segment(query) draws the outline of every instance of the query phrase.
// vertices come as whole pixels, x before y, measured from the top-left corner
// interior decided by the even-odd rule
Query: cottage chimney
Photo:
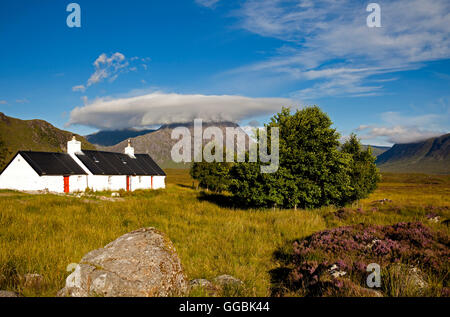
[[[67,146],[67,153],[70,154],[80,153],[81,151],[81,142],[76,140],[76,138],[74,134],[72,137],[72,140],[68,141]]]
[[[134,153],[134,149],[131,145],[131,141],[132,140],[128,139],[128,145],[125,149],[125,154],[129,155],[131,158],[135,158]]]

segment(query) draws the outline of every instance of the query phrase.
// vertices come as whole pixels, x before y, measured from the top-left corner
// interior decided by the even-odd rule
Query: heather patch
[[[430,229],[419,222],[411,223],[403,222],[388,226],[360,224],[335,228],[318,232],[300,241],[295,241],[293,245],[293,252],[286,262],[289,272],[285,272],[284,279],[273,280],[278,285],[274,287],[274,294],[280,295],[293,292],[301,295],[318,296],[378,296],[382,294],[390,296],[406,296],[425,295],[429,294],[429,280],[433,285],[433,295],[442,296],[447,294],[450,251],[449,244],[449,235],[443,232]],[[382,272],[382,287],[376,293],[366,287],[366,278],[370,274],[366,269],[369,263],[376,263],[380,265]]]

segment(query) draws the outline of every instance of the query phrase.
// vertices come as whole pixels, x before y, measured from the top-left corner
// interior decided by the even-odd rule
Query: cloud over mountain
[[[101,129],[118,129],[136,127],[148,127],[154,125],[190,122],[196,118],[201,118],[206,121],[237,121],[257,115],[270,115],[280,110],[282,106],[300,106],[289,99],[283,98],[254,98],[232,95],[215,95],[183,94],[155,92],[148,94],[125,98],[100,98],[81,107],[73,108],[68,125],[80,124]]]

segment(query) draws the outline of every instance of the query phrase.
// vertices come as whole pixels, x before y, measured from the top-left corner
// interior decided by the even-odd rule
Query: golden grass
[[[230,274],[244,281],[245,286],[240,294],[246,296],[270,296],[270,270],[279,266],[272,254],[280,248],[290,248],[292,240],[305,237],[317,231],[330,227],[361,222],[389,224],[401,221],[420,221],[446,231],[445,225],[429,223],[425,216],[428,206],[449,207],[450,176],[432,176],[433,180],[426,184],[427,176],[419,176],[386,174],[379,189],[368,198],[354,205],[369,210],[374,199],[390,198],[394,202],[380,208],[380,212],[354,216],[344,221],[333,216],[334,207],[327,207],[316,210],[245,210],[222,207],[214,201],[215,196],[201,193],[191,188],[193,183],[186,170],[168,170],[167,190],[141,191],[124,195],[125,200],[114,202],[98,200],[94,197],[84,198],[54,195],[31,195],[9,191],[0,191],[0,276],[8,268],[17,270],[17,274],[38,273],[44,275],[44,287],[39,290],[22,288],[19,284],[0,278],[0,287],[22,292],[26,296],[54,296],[65,283],[67,264],[78,262],[85,253],[103,246],[123,234],[142,227],[153,226],[166,233],[173,242],[189,279],[200,278],[210,279],[221,274]],[[449,219],[449,209],[442,208],[437,211],[444,219]]]

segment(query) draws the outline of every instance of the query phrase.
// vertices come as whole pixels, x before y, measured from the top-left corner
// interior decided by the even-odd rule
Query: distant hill
[[[404,144],[396,144],[389,150],[378,156],[376,162],[381,171],[388,172],[411,172],[435,174],[450,174],[450,133],[434,138],[432,138],[419,142]]]
[[[150,133],[156,131],[147,129],[145,130],[123,129],[125,130],[100,131],[86,136],[85,137],[90,143],[103,146],[111,146],[119,143],[122,141],[142,135]]]
[[[7,116],[0,112],[0,153],[6,153],[5,157],[0,164],[0,171],[7,162],[20,150],[47,151],[61,152],[66,151],[67,142],[71,139],[73,133],[68,131],[60,130],[44,120],[22,120]],[[82,141],[82,148],[87,149],[97,149],[83,137],[75,134],[78,140]]]
[[[372,154],[377,157],[391,148],[392,147],[382,146],[366,145],[362,145],[362,147],[365,151],[366,148],[370,146],[372,149]]]
[[[194,135],[193,130],[193,123],[183,123],[181,124],[162,125],[158,130],[132,138],[131,139],[132,146],[135,148],[135,153],[148,153],[162,168],[189,168],[191,164],[179,163],[173,162],[171,158],[171,150],[174,144],[178,142],[178,140],[171,140],[171,133],[174,128],[182,126],[189,129],[192,139]],[[236,124],[231,122],[221,122],[207,123],[203,122],[203,130],[209,126],[214,126],[218,127],[222,130],[224,137],[224,143],[225,141],[225,131],[226,127],[240,127]],[[123,152],[125,147],[127,146],[127,138],[121,142],[113,146],[98,146],[98,148],[106,151]],[[249,137],[245,143],[248,144]],[[193,159],[193,155],[191,152],[192,157]],[[204,141],[205,143],[209,141]]]

